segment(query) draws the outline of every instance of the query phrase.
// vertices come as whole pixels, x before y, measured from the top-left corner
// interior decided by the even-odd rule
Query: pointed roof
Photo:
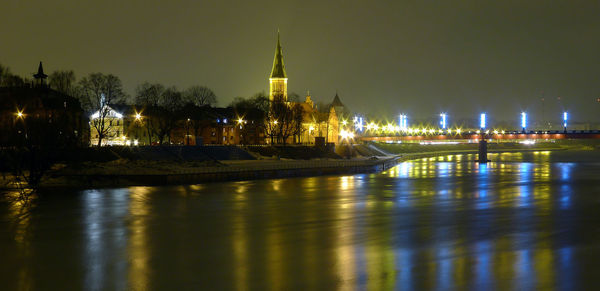
[[[344,106],[339,97],[336,91],[336,94],[334,98],[332,104],[331,102],[331,106],[338,107],[344,107]]]
[[[282,49],[280,43],[280,39],[279,32],[278,30],[278,34],[276,50],[274,58],[273,66],[270,78],[287,78],[287,76],[283,60]]]
[[[48,77],[48,75],[44,74],[43,69],[42,63],[41,60],[38,67],[38,71],[37,74],[34,74],[33,77],[37,79],[44,79]]]

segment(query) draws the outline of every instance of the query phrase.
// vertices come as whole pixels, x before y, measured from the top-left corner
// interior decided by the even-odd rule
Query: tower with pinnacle
[[[36,85],[40,86],[42,87],[46,85],[46,78],[49,76],[45,74],[43,70],[42,62],[40,61],[38,68],[38,72],[32,76],[34,77],[36,81]]]
[[[276,49],[273,64],[272,71],[269,80],[269,101],[275,101],[275,100],[287,102],[287,84],[288,78],[285,69],[280,41],[279,30],[278,32]]]

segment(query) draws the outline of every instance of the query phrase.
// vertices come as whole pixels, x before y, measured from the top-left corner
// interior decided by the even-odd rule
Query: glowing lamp
[[[486,127],[486,113],[481,113],[480,116],[480,127],[481,129],[485,129]]]
[[[442,129],[446,129],[446,115],[447,117],[446,113],[441,113],[440,116],[440,124]]]

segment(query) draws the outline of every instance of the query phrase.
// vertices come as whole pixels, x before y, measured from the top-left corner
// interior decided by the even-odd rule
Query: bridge
[[[450,134],[442,133],[418,134],[402,134],[398,133],[394,134],[365,134],[355,137],[361,141],[394,142],[425,142],[429,141],[438,142],[476,142],[484,138],[491,141],[510,142],[515,142],[529,140],[552,140],[575,139],[600,139],[600,130],[590,130],[588,131],[570,131],[566,133],[561,131],[531,132],[527,133],[517,132],[491,132],[482,134],[476,132],[454,133]]]

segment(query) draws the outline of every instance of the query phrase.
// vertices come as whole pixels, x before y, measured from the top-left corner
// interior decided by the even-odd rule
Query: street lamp
[[[22,119],[24,116],[23,110],[21,110],[17,109],[17,112],[15,114],[18,119]]]
[[[486,113],[481,113],[480,116],[480,128],[482,132],[483,132],[486,127]]]

